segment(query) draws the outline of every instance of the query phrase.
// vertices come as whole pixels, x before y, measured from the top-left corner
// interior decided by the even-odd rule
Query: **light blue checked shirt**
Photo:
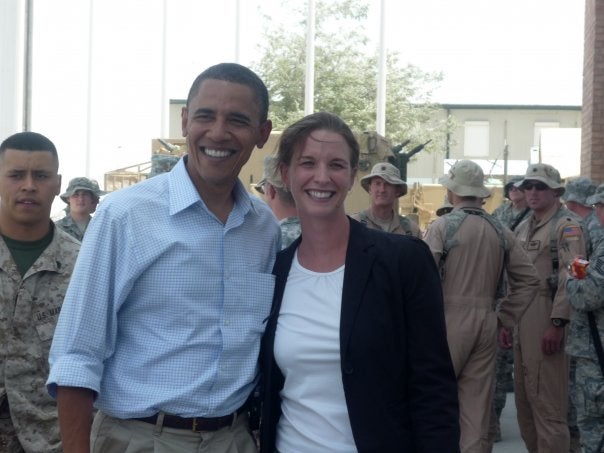
[[[88,228],[65,299],[52,344],[49,361],[51,368],[47,384],[50,395],[56,396],[56,385],[88,388],[98,393],[95,406],[111,416],[122,418],[147,417],[160,411],[185,417],[215,417],[231,413],[243,405],[255,385],[260,341],[270,309],[275,279],[271,272],[275,256],[280,247],[280,229],[270,210],[263,202],[247,193],[240,182],[234,187],[235,205],[225,225],[206,209],[190,179],[182,158],[172,171],[111,194],[103,201]]]

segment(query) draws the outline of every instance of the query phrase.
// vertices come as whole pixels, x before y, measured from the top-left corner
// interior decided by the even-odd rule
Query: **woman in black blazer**
[[[302,237],[278,255],[274,270],[276,277],[275,295],[262,346],[262,364],[264,391],[261,425],[261,453],[324,452],[414,452],[453,453],[459,451],[457,388],[446,339],[440,280],[431,253],[423,241],[409,236],[393,235],[369,229],[345,215],[344,201],[355,180],[360,148],[347,125],[337,116],[327,113],[315,113],[293,124],[283,132],[277,155],[278,170],[296,202],[302,229]]]

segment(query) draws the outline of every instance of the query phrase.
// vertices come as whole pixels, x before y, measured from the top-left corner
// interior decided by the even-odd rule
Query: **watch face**
[[[552,319],[552,324],[556,327],[561,327],[563,324],[561,320],[557,318],[553,318],[555,319]]]

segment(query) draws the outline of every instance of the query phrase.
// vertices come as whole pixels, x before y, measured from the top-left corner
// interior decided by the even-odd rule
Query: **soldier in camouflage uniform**
[[[7,138],[0,146],[0,282],[0,427],[0,453],[57,453],[62,451],[55,401],[47,394],[45,383],[48,373],[48,354],[56,323],[79,249],[79,242],[55,226],[50,219],[51,206],[55,196],[59,194],[61,178],[58,174],[58,159],[55,146],[46,137],[30,132],[23,132]]]
[[[588,198],[592,196],[596,191],[596,184],[590,179],[586,177],[579,177],[567,182],[565,194],[560,198],[565,202],[567,208],[583,219],[583,225],[586,235],[586,248],[587,258],[589,258],[593,251],[596,250],[598,244],[604,237],[604,230],[597,217],[594,209],[588,202]]]
[[[571,278],[566,283],[568,299],[572,308],[570,325],[566,351],[576,359],[576,384],[572,390],[572,396],[577,412],[577,420],[581,435],[581,440],[585,453],[604,453],[604,362],[604,357],[598,358],[593,335],[590,328],[588,315],[593,317],[600,342],[604,341],[604,241],[600,241],[592,254],[585,279]],[[587,198],[586,202],[595,205],[595,211],[600,223],[604,227],[604,183],[597,188],[596,194]]]
[[[95,212],[100,196],[107,194],[100,189],[98,183],[94,180],[89,179],[85,177],[78,177],[71,180],[65,193],[61,194],[60,197],[67,205],[65,217],[56,222],[57,226],[77,239],[81,242],[84,236],[87,227],[91,219],[91,214]]]
[[[586,177],[578,177],[567,182],[565,192],[561,198],[565,203],[567,208],[580,217],[583,221],[584,234],[586,245],[586,257],[589,258],[602,238],[604,230],[600,224],[593,208],[586,200],[596,192],[596,184],[590,179]],[[571,453],[580,453],[580,437],[576,419],[576,409],[574,404],[570,400],[569,405],[569,427],[571,435]],[[571,354],[570,359],[570,371],[569,376],[571,388],[571,393],[574,393],[573,388],[575,384],[576,366],[576,359]]]
[[[407,193],[407,183],[400,178],[400,171],[392,164],[385,162],[381,162],[373,166],[371,173],[361,178],[361,185],[369,194],[371,198],[371,207],[350,217],[359,221],[370,228],[397,234],[410,235],[421,238],[421,233],[418,225],[412,220],[404,216],[401,216],[394,212],[394,204],[396,199],[403,196]]]
[[[275,167],[277,159],[273,156],[265,156],[263,163],[264,167],[263,178],[254,186],[257,191],[262,194],[265,201],[278,219],[281,231],[281,245],[282,249],[286,248],[300,236],[301,231],[295,203],[290,192],[286,188],[281,178],[279,169]]]

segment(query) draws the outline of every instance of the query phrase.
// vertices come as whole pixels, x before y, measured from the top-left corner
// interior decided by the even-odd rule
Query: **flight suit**
[[[556,203],[545,214],[538,222],[533,215],[518,226],[516,234],[539,274],[540,286],[538,294],[519,322],[515,337],[514,354],[514,383],[518,422],[522,437],[530,453],[568,453],[570,446],[569,430],[567,423],[568,389],[568,357],[563,351],[550,355],[543,354],[541,342],[546,331],[552,324],[551,318],[570,319],[570,309],[566,296],[565,284],[567,277],[566,268],[575,256],[585,256],[585,246],[582,229],[576,216]],[[559,263],[557,273],[553,273],[551,242],[552,236],[555,240]]]
[[[460,421],[461,433],[460,448],[462,453],[476,453],[490,451],[490,444],[487,438],[489,419],[495,375],[495,363],[498,319],[501,325],[512,328],[522,315],[538,290],[539,282],[536,272],[519,243],[509,229],[502,228],[507,251],[507,258],[504,263],[505,252],[497,231],[487,220],[479,215],[468,214],[452,237],[457,244],[450,249],[443,266],[441,260],[447,239],[447,214],[437,219],[429,226],[424,239],[429,246],[437,263],[441,265],[443,291],[448,343],[457,379],[460,410]],[[509,295],[502,303],[499,313],[494,312],[497,289],[504,267],[507,272]],[[465,207],[462,203],[453,210]]]

